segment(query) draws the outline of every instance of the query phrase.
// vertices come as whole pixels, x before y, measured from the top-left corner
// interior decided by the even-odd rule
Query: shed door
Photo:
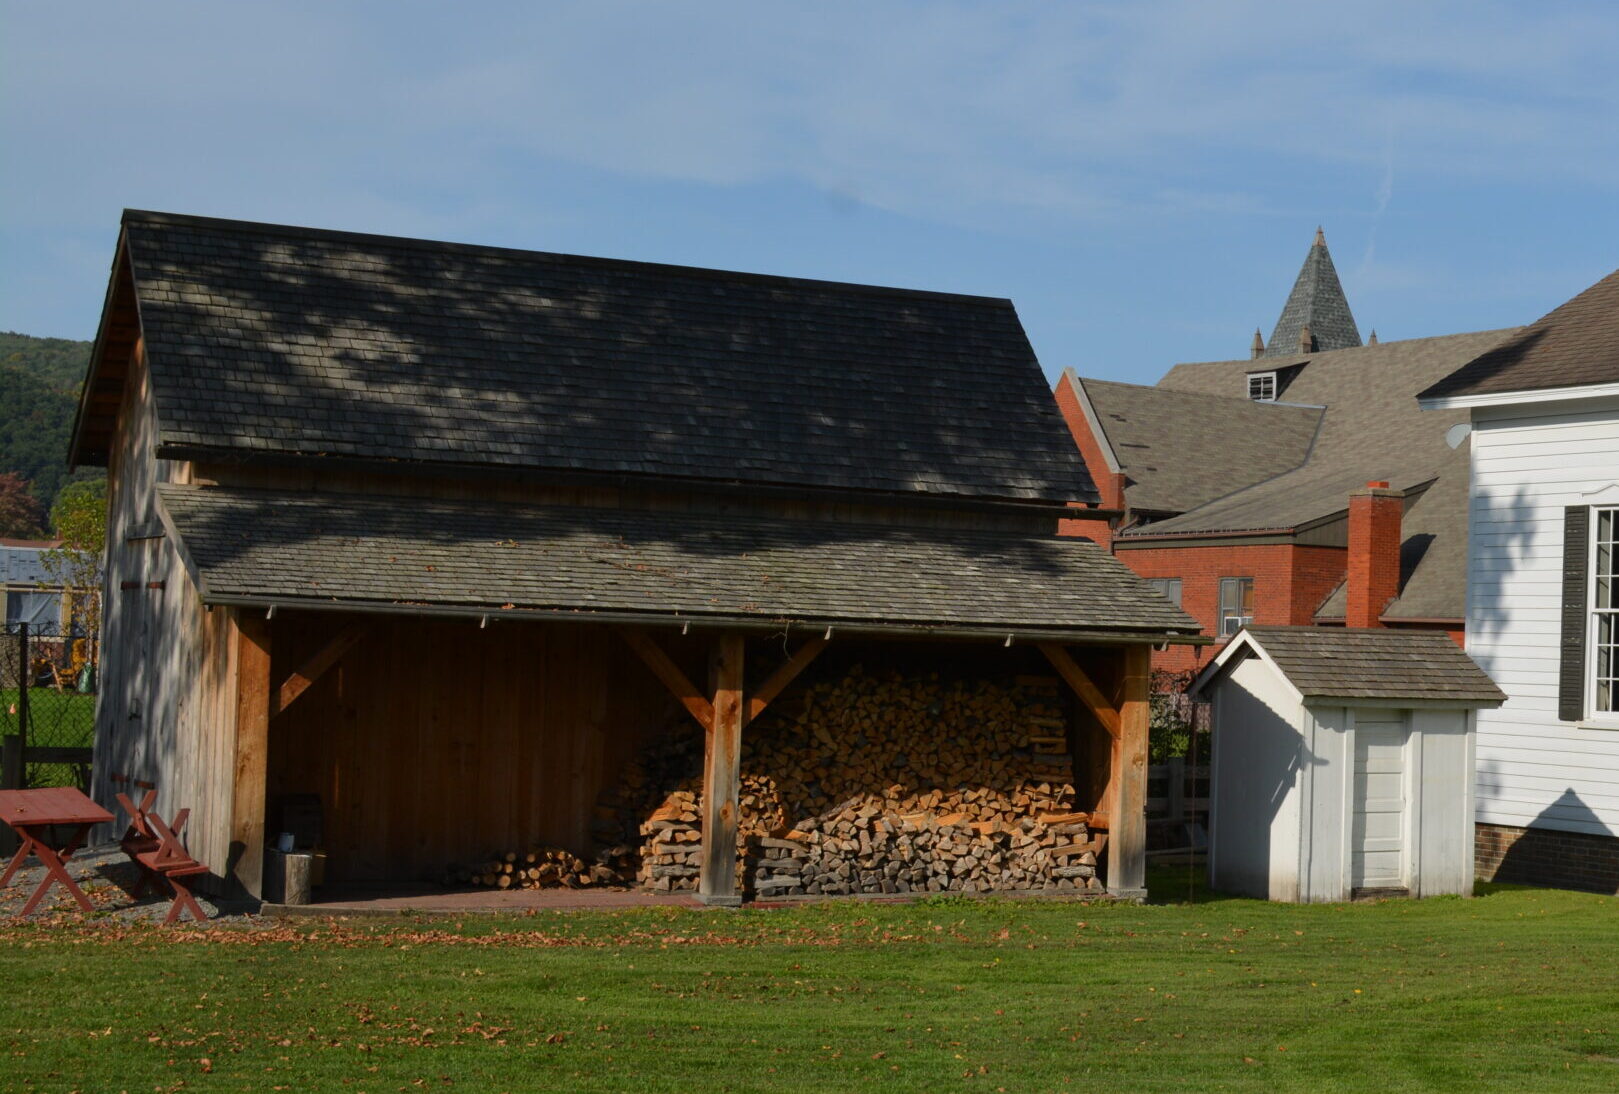
[[[1354,781],[1352,831],[1351,888],[1402,888],[1406,886],[1406,780],[1405,776],[1407,728],[1403,711],[1368,710],[1357,714],[1354,724]]]

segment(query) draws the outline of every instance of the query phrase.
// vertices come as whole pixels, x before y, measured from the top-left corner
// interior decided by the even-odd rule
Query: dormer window
[[[1253,401],[1274,401],[1277,396],[1277,376],[1276,371],[1248,374],[1248,398]]]

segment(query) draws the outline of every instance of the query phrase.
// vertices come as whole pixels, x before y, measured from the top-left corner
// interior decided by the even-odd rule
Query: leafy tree
[[[44,537],[44,513],[27,480],[15,472],[0,472],[0,536],[25,539],[39,539]]]
[[[74,641],[72,649],[73,669],[76,673],[84,663],[96,661],[95,645],[100,632],[102,608],[100,584],[105,546],[107,514],[107,482],[104,477],[72,483],[64,487],[51,511],[51,521],[61,542],[57,547],[44,552],[41,559],[50,585],[63,587],[63,620],[84,637]]]

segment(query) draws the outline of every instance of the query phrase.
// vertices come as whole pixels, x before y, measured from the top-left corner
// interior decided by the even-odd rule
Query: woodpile
[[[524,852],[510,851],[493,859],[452,869],[443,880],[448,885],[459,884],[504,889],[579,888],[596,885],[621,885],[625,871],[632,872],[636,849],[626,843],[597,854],[590,863],[563,848],[536,846]]]
[[[938,674],[874,676],[856,667],[842,677],[806,688],[796,702],[783,698],[743,733],[737,872],[749,896],[925,892],[1100,891],[1096,861],[1107,837],[1091,838],[1085,813],[1076,811],[1067,725],[1056,678],[1025,676],[1002,680],[944,680]],[[523,887],[637,884],[657,892],[696,890],[702,854],[701,800],[702,733],[689,721],[676,724],[625,765],[618,782],[598,801],[594,834],[601,851],[588,862],[562,849],[538,848],[462,871],[476,884]]]

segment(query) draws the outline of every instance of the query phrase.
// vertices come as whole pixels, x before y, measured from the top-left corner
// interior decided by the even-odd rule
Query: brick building
[[[1097,539],[1201,623],[1206,634],[1228,638],[1244,624],[1439,628],[1461,641],[1465,617],[1468,459],[1464,412],[1421,413],[1415,395],[1516,332],[1502,330],[1379,343],[1374,333],[1364,345],[1319,230],[1267,347],[1257,331],[1249,359],[1176,365],[1153,387],[1082,378],[1069,370],[1060,378],[1054,396],[1107,507],[1120,511],[1104,532],[1093,522],[1068,521],[1064,532]],[[1180,671],[1205,663],[1220,646],[1163,652],[1154,667]]]

